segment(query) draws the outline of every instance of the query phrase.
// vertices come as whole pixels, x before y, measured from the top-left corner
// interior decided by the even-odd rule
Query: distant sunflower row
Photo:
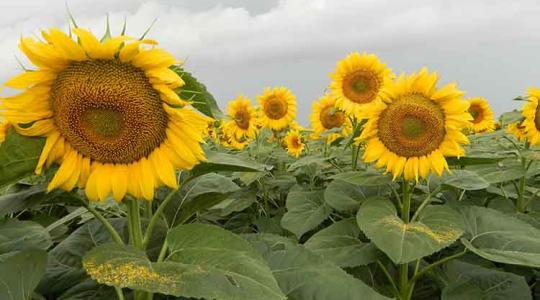
[[[311,129],[305,130],[294,121],[296,113],[296,99],[292,92],[284,87],[266,88],[262,95],[257,96],[259,106],[252,107],[249,99],[242,95],[229,103],[227,113],[214,135],[223,145],[236,149],[242,149],[255,138],[261,128],[269,128],[275,133],[284,132],[283,144],[291,155],[299,157],[305,148],[305,139],[318,140],[323,139],[329,144],[341,138],[348,137],[357,130],[361,133],[354,139],[356,146],[364,148],[363,160],[394,174],[394,179],[403,175],[406,180],[419,180],[433,173],[439,176],[449,168],[445,157],[450,156],[460,157],[466,154],[462,146],[469,143],[467,135],[493,132],[498,126],[487,100],[480,97],[462,99],[465,93],[459,90],[455,83],[438,86],[439,75],[424,68],[418,72],[397,77],[373,54],[355,52],[337,62],[336,70],[330,77],[329,91],[314,103],[310,121]],[[523,122],[508,125],[507,130],[521,140],[525,139],[532,144],[540,145],[540,111],[538,103],[540,89],[529,89],[529,100],[523,109]]]

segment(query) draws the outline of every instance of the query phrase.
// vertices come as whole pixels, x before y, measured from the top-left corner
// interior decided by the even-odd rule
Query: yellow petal
[[[98,165],[96,168],[96,172],[100,175],[97,179],[97,192],[99,200],[102,201],[106,200],[108,196],[111,192],[111,176],[113,168],[113,164],[104,164],[102,165]]]
[[[94,58],[99,58],[95,56],[101,51],[101,44],[100,42],[91,32],[81,28],[77,28],[73,29],[73,31],[78,37],[83,48],[85,50],[89,57]]]
[[[78,166],[76,166],[77,160],[77,153],[74,151],[69,151],[60,166],[55,175],[49,184],[47,190],[48,192],[55,188],[59,187],[67,181],[72,175],[76,170]]]
[[[44,36],[65,59],[73,61],[81,61],[86,59],[86,55],[81,47],[67,35],[61,31],[55,28],[50,29],[48,34],[45,32]]]
[[[118,202],[121,202],[125,195],[127,191],[127,185],[128,187],[127,179],[128,175],[126,166],[122,164],[114,165],[114,170],[112,175],[112,190],[114,199]]]
[[[177,181],[175,172],[173,167],[171,163],[162,153],[163,150],[160,148],[155,150],[149,158],[152,163],[154,168],[160,179],[164,184],[172,188],[177,189]]]
[[[42,171],[43,165],[48,157],[51,150],[56,143],[60,136],[59,132],[53,132],[52,134],[47,137],[45,144],[43,148],[39,159],[36,167],[35,172],[38,175],[40,175]]]
[[[27,71],[12,78],[5,83],[5,86],[17,89],[24,89],[32,86],[38,84],[46,83],[51,82],[56,78],[56,72],[51,71],[47,70],[39,70],[37,71]]]
[[[179,62],[168,52],[164,50],[160,49],[150,49],[152,50],[141,51],[133,58],[132,63],[136,66],[145,70],[157,68],[167,68]]]

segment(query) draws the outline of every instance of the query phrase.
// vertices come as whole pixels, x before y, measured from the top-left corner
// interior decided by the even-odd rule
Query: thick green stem
[[[353,145],[352,154],[352,170],[357,170],[358,160],[359,153],[360,149],[360,146],[358,145],[354,146]]]
[[[395,296],[399,296],[399,290],[398,290],[393,278],[392,277],[384,265],[378,260],[377,259],[377,264],[383,272],[383,273],[386,277],[390,283],[394,292]]]
[[[90,206],[90,204],[82,199],[80,199],[81,201],[85,206],[88,211],[92,213],[97,220],[101,223],[108,232],[113,240],[117,243],[123,245],[124,245],[124,243],[122,239],[118,233],[107,219],[102,215],[94,208]]]
[[[129,199],[125,201],[128,209],[128,219],[130,232],[132,233],[132,239],[130,242],[132,245],[140,249],[143,249],[143,245],[142,230],[140,218],[139,204],[137,199]]]
[[[401,214],[401,218],[405,224],[408,224],[410,220],[411,196],[411,189],[408,181],[403,179],[402,188],[402,201]],[[400,292],[402,300],[409,300],[408,296],[409,292],[408,290],[409,286],[408,269],[408,264],[406,263],[399,266],[400,282]]]
[[[460,257],[464,255],[467,251],[467,249],[464,249],[464,250],[460,252],[450,256],[445,257],[425,267],[420,271],[412,277],[411,282],[415,282],[422,276],[433,268],[437,266],[441,265],[452,260]]]
[[[410,221],[412,222],[416,221],[419,216],[421,211],[428,205],[431,203],[431,198],[440,190],[440,186],[433,190],[435,191],[429,193],[418,208],[413,215],[413,216]]]
[[[524,213],[526,209],[525,208],[525,201],[524,197],[525,189],[526,178],[524,177],[522,177],[519,182],[518,197],[516,203],[516,208],[517,212],[522,213]]]
[[[118,287],[114,287],[115,291],[117,295],[117,298],[120,300],[125,300],[125,299],[122,289]]]

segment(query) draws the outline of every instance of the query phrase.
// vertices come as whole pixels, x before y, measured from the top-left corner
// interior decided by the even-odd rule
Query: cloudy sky
[[[540,6],[536,0],[507,1],[501,0],[411,0],[407,1],[371,0],[221,0],[1,0],[0,5],[0,78],[2,82],[19,71],[16,57],[24,60],[17,47],[19,36],[38,34],[38,29],[52,27],[67,28],[66,1],[79,24],[97,34],[103,33],[107,13],[117,34],[126,18],[129,35],[138,36],[156,19],[156,23],[149,36],[158,40],[162,46],[186,61],[186,67],[208,86],[222,107],[238,94],[244,94],[255,100],[255,96],[266,86],[284,85],[292,89],[298,98],[300,122],[306,125],[312,102],[322,94],[329,82],[328,74],[333,71],[336,61],[353,51],[366,51],[375,53],[397,73],[414,71],[424,66],[439,73],[443,82],[455,82],[470,96],[483,96],[489,99],[497,114],[519,107],[521,103],[510,100],[516,96],[523,95],[529,86],[540,86]]]

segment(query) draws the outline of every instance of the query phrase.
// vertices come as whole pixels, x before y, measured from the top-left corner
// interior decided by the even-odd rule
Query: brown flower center
[[[244,130],[246,130],[249,128],[251,116],[249,112],[248,112],[246,108],[242,108],[238,110],[237,110],[234,117],[235,122],[238,127]]]
[[[379,91],[382,85],[381,79],[375,74],[371,71],[365,70],[358,70],[346,76],[343,81],[343,92],[346,97],[350,100],[356,103],[368,103],[372,101],[376,98]]]
[[[476,104],[472,104],[469,108],[469,112],[473,118],[472,123],[476,124],[482,122],[484,118],[484,112],[481,106]]]
[[[319,120],[320,118],[321,123],[325,129],[328,129],[337,128],[341,127],[345,120],[345,115],[342,111],[338,111],[335,107],[329,106],[327,107],[326,107],[321,110]]]
[[[540,131],[540,101],[537,105],[535,115],[535,123],[536,129]]]
[[[263,108],[265,113],[267,117],[274,120],[278,120],[282,118],[287,114],[288,106],[286,101],[282,99],[275,97],[269,97],[265,102]]]
[[[55,122],[59,130],[75,150],[91,159],[104,163],[131,163],[149,155],[166,137],[165,131],[167,127],[168,119],[158,92],[154,90],[143,70],[116,60],[91,60],[89,61],[75,62],[70,65],[59,74],[51,89],[52,106]]]
[[[428,154],[437,149],[444,139],[446,133],[444,125],[445,121],[443,110],[440,106],[421,95],[413,94],[402,97],[389,104],[387,108],[382,112],[378,121],[379,137],[383,144],[391,151],[400,156],[407,157],[422,156]]]

